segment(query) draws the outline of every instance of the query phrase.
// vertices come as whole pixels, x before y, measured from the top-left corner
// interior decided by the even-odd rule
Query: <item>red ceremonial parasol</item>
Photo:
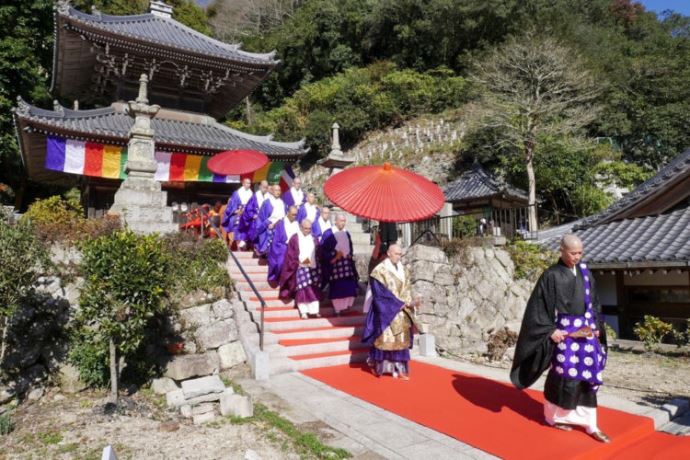
[[[239,175],[248,174],[256,171],[266,165],[270,161],[264,153],[253,150],[229,150],[214,155],[207,163],[208,169],[212,172],[219,175]]]
[[[335,174],[327,180],[324,186],[324,192],[333,203],[350,213],[362,217],[383,222],[410,222],[426,219],[436,214],[442,207],[445,201],[443,192],[437,185],[420,175],[385,163],[384,165],[354,167]]]

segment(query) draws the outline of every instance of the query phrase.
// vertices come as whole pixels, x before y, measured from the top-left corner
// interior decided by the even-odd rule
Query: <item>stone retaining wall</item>
[[[502,249],[493,247],[469,247],[450,260],[441,249],[422,245],[415,245],[408,250],[403,260],[412,272],[412,292],[423,294],[422,320],[429,324],[429,332],[435,335],[439,351],[457,355],[484,355],[487,351],[487,344],[491,335],[505,327],[518,333],[525,306],[533,286],[531,281],[514,279],[514,264],[508,252]]]

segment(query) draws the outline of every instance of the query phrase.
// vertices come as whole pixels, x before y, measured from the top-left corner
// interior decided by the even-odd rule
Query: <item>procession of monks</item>
[[[288,190],[283,193],[279,185],[269,185],[265,180],[260,183],[257,190],[253,192],[251,181],[244,178],[241,186],[230,198],[221,219],[221,225],[229,237],[228,243],[238,250],[253,250],[258,257],[266,259],[268,266],[267,282],[279,288],[281,298],[295,301],[301,317],[320,317],[319,305],[326,291],[337,316],[351,308],[359,290],[358,276],[353,257],[352,239],[346,228],[346,216],[341,214],[331,216],[329,206],[317,206],[315,194],[303,192],[301,179],[297,176]]]

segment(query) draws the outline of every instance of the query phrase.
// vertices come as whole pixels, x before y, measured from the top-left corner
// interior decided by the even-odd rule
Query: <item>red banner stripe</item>
[[[173,153],[171,156],[169,175],[169,181],[184,181],[184,175],[186,159],[186,154]]]
[[[102,176],[103,155],[103,144],[98,143],[86,142],[85,147],[85,152],[84,175],[100,177]]]

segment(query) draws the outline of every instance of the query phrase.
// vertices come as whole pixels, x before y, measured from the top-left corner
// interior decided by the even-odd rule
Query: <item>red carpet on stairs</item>
[[[519,391],[510,385],[484,378],[414,361],[411,364],[411,381],[402,381],[388,376],[379,378],[373,375],[365,365],[350,365],[313,369],[301,371],[306,375],[405,418],[443,433],[491,454],[507,459],[597,459],[640,460],[644,459],[673,460],[690,459],[690,437],[681,437],[655,432],[652,419],[602,407],[599,408],[599,427],[613,439],[609,445],[596,442],[582,430],[566,432],[549,427],[543,422],[541,391]]]

